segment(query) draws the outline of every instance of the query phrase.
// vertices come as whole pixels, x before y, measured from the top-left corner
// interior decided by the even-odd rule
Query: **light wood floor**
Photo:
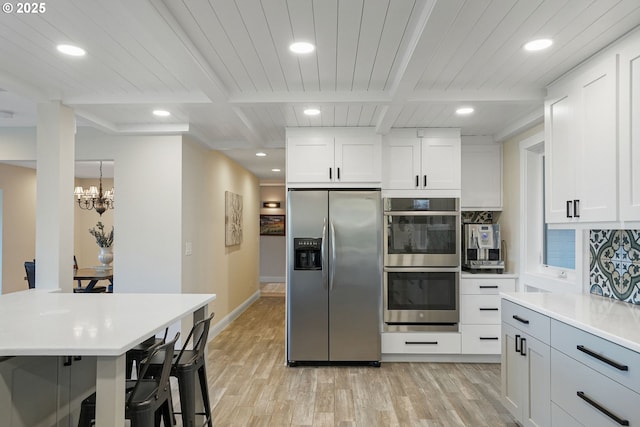
[[[209,344],[208,374],[215,426],[486,426],[517,426],[499,401],[500,367],[496,364],[383,363],[380,368],[366,367],[303,367],[289,368],[284,365],[284,297],[262,297]]]

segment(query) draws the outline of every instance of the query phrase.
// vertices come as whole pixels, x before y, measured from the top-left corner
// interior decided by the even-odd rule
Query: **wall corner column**
[[[36,287],[42,289],[53,289],[60,288],[64,291],[71,292],[73,281],[73,240],[74,208],[72,196],[74,185],[75,153],[75,118],[73,110],[57,101],[38,104],[37,143],[37,175],[36,236]]]

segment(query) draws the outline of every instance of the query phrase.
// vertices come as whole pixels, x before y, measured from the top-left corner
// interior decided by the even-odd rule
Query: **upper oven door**
[[[456,267],[460,265],[459,213],[446,211],[389,211],[384,214],[385,223],[384,250],[385,266],[412,267],[428,266],[441,267]]]

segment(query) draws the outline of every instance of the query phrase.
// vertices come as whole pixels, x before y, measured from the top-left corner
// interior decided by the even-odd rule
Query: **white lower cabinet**
[[[551,403],[549,398],[550,392],[551,375],[550,371],[549,318],[503,299],[502,304],[502,402],[521,425],[526,426],[549,426],[551,418]]]
[[[552,389],[551,400],[568,415],[575,419],[581,425],[589,426],[594,425],[601,426],[640,425],[640,354],[621,346],[559,321],[552,320],[551,327],[552,363],[551,369],[552,377]],[[557,420],[554,416],[552,420],[553,426],[564,426],[564,418],[560,414]]]
[[[461,278],[460,285],[460,325],[459,329],[462,337],[462,354],[472,355],[476,354],[489,355],[498,355],[501,351],[501,315],[500,292],[513,292],[515,288],[515,278],[486,278],[479,274],[472,277]]]
[[[0,426],[5,427],[66,426],[73,426],[77,425],[81,401],[95,389],[96,373],[96,357],[83,358],[79,360],[70,360],[65,357],[21,356],[12,357],[0,362]]]
[[[455,332],[390,332],[383,333],[381,342],[383,354],[459,354],[461,350],[461,341],[460,334]]]

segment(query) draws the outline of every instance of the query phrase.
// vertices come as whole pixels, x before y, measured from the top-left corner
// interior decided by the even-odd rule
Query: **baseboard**
[[[258,290],[250,297],[241,304],[235,309],[226,316],[220,321],[211,327],[209,332],[208,341],[210,341],[214,338],[219,334],[236,319],[253,303],[260,298],[260,291]]]
[[[285,279],[284,275],[283,277],[277,276],[261,276],[259,280],[260,280],[261,283],[284,283],[286,279]]]

